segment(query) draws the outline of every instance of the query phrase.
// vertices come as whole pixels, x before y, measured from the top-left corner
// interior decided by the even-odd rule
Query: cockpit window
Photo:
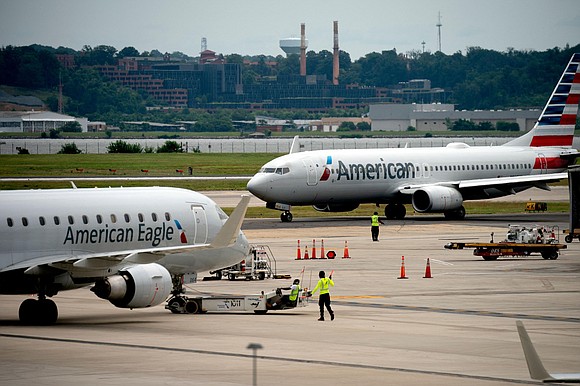
[[[274,173],[280,175],[286,174],[290,172],[290,169],[287,167],[280,167],[276,168],[262,168],[259,172],[272,174]]]

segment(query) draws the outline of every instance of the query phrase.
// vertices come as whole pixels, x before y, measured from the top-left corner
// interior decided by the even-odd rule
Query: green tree
[[[170,141],[165,141],[165,142],[162,146],[157,149],[157,153],[182,153],[183,151],[183,147],[178,142],[169,140]]]
[[[76,144],[74,143],[67,143],[62,145],[61,149],[56,153],[59,154],[79,154],[83,152],[79,149],[78,149]]]
[[[343,122],[342,122],[337,130],[338,131],[352,131],[356,130],[356,126],[353,122],[345,121]]]
[[[141,145],[137,144],[130,144],[122,140],[118,140],[110,144],[107,148],[108,153],[142,153],[143,149]]]
[[[60,127],[60,131],[63,132],[82,132],[82,128],[79,122],[77,121],[66,122],[63,126]]]
[[[368,122],[362,121],[363,122],[358,122],[356,125],[356,129],[362,131],[371,131],[371,126]]]

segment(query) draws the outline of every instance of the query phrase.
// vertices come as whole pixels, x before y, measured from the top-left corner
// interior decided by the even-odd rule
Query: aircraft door
[[[203,206],[195,205],[191,205],[192,213],[194,217],[195,227],[195,236],[194,240],[196,244],[202,244],[206,243],[208,234],[208,230],[207,217]]]
[[[430,176],[430,168],[429,164],[425,163],[423,163],[422,166],[422,177],[425,178],[429,178]]]
[[[318,181],[317,174],[317,169],[315,164],[313,160],[311,159],[306,159],[302,161],[305,166],[307,171],[307,185],[312,186],[317,185]]]
[[[547,173],[548,163],[546,158],[544,154],[543,153],[539,153],[537,157],[538,163],[539,161],[540,170],[540,174],[545,174]]]

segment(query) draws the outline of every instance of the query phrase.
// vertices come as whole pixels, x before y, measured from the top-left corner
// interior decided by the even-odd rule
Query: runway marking
[[[448,262],[436,259],[430,259],[431,262],[433,262],[443,265],[449,266],[453,266],[455,264]]]
[[[502,382],[514,384],[520,384],[537,385],[537,382],[532,381],[486,376],[437,371],[413,369],[364,364],[299,358],[293,357],[281,357],[262,355],[255,355],[259,359],[272,361],[311,364],[344,368],[344,367],[382,371],[390,371],[414,374],[428,375],[478,380],[494,382]],[[196,349],[187,349],[183,348],[121,343],[105,342],[75,339],[45,337],[15,334],[0,333],[0,337],[20,339],[46,341],[100,346],[124,348],[143,350],[154,350],[166,352],[172,352],[231,357],[253,359],[254,355],[250,354],[234,353],[219,351]]]
[[[427,307],[423,306],[412,306],[385,304],[369,303],[362,303],[343,301],[337,301],[332,302],[339,305],[358,307],[378,308],[396,310],[428,312],[440,313],[469,315],[507,318],[533,320],[554,321],[576,323],[580,323],[580,318],[572,317],[547,316],[541,315],[534,315],[510,313],[479,310],[455,309],[449,308]]]

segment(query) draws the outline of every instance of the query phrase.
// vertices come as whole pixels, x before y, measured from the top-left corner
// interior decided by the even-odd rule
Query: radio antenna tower
[[[438,16],[438,22],[436,25],[438,29],[438,51],[441,52],[441,29],[442,25],[441,20],[441,15],[439,11]]]

